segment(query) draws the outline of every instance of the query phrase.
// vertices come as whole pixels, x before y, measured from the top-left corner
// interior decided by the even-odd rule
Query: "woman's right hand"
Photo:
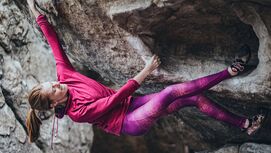
[[[161,63],[160,59],[157,55],[153,55],[150,60],[148,60],[146,64],[144,69],[146,69],[150,73],[157,68],[158,68],[158,67]]]

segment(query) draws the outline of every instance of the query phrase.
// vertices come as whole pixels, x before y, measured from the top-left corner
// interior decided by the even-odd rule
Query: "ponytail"
[[[29,137],[29,141],[30,143],[35,142],[38,138],[40,134],[40,126],[42,123],[41,121],[37,116],[34,109],[30,109],[30,110],[27,115],[26,124]]]
[[[26,125],[29,137],[29,142],[31,142],[31,143],[37,140],[40,135],[40,126],[42,123],[40,119],[38,117],[35,112],[35,110],[49,110],[50,108],[50,102],[47,96],[41,92],[42,88],[42,85],[38,84],[40,85],[37,85],[33,88],[32,89],[28,97],[28,100],[31,108],[27,114]]]

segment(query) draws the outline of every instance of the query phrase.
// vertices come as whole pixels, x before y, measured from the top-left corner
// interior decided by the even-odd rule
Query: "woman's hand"
[[[158,68],[158,67],[161,63],[160,59],[157,55],[153,55],[149,61],[147,61],[147,62],[144,69],[145,69],[150,73],[157,68]]]
[[[151,56],[153,57],[148,61],[147,62],[144,69],[132,79],[136,80],[140,85],[148,75],[159,66],[161,62],[160,61],[159,57],[157,55],[153,55],[155,56]]]
[[[27,2],[29,6],[30,9],[36,18],[41,14],[36,7],[36,1],[34,0],[27,0]]]

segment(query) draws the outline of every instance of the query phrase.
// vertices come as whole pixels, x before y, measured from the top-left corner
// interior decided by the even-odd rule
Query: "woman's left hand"
[[[36,18],[40,15],[42,14],[39,12],[39,11],[36,7],[36,0],[27,0],[27,2],[29,6],[30,10],[31,10],[35,17]]]

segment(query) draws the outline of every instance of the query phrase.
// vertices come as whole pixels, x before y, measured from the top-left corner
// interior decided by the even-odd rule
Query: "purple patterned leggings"
[[[123,122],[122,133],[123,134],[136,136],[141,135],[147,132],[156,120],[163,116],[179,110],[180,109],[187,106],[196,106],[199,110],[205,114],[218,120],[226,122],[238,127],[243,128],[246,120],[246,118],[238,116],[226,110],[209,99],[200,93],[208,89],[222,81],[226,79],[231,77],[227,69],[220,72],[188,82],[177,84],[171,85],[167,87],[161,91],[157,93],[147,95],[134,98],[130,105]]]

